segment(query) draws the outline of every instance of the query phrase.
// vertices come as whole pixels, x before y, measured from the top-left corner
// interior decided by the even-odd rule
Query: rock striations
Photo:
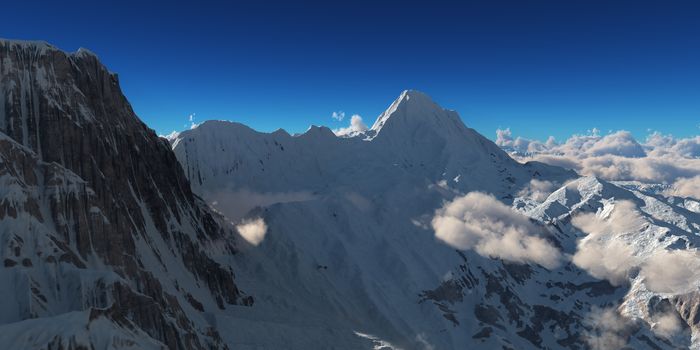
[[[103,66],[95,55],[84,49],[70,55],[46,43],[0,40],[0,191],[3,195],[0,204],[0,252],[4,267],[0,272],[3,281],[0,291],[3,306],[0,318],[0,339],[9,335],[5,330],[32,318],[32,330],[21,333],[13,341],[47,348],[90,348],[90,344],[131,344],[135,347],[151,346],[178,349],[222,347],[221,338],[203,314],[214,309],[223,309],[235,304],[249,304],[253,301],[237,289],[231,269],[218,264],[208,251],[212,245],[225,254],[233,253],[234,247],[212,213],[190,189],[189,184],[168,144],[138,119],[120,89],[118,77]],[[66,316],[76,320],[61,327],[51,326]],[[83,333],[93,325],[104,329],[87,337]]]

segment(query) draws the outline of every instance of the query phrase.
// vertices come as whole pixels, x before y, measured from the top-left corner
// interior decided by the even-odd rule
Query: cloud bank
[[[691,178],[684,178],[678,179],[666,193],[666,194],[675,196],[684,197],[690,197],[700,199],[700,176],[696,176]]]
[[[608,180],[634,180],[650,183],[666,183],[677,189],[674,195],[699,198],[698,186],[700,180],[696,179],[692,183],[690,179],[700,176],[700,136],[678,139],[670,135],[664,135],[656,132],[649,135],[643,143],[638,142],[628,131],[622,130],[603,135],[595,128],[584,135],[574,135],[562,143],[558,143],[551,136],[546,142],[518,137],[513,137],[510,129],[498,129],[496,143],[520,161],[534,160],[575,170],[582,175],[592,175]]]
[[[546,240],[536,234],[543,231],[530,222],[528,218],[514,211],[509,207],[500,202],[492,196],[478,192],[471,192],[466,195],[455,199],[436,211],[431,223],[437,238],[458,249],[472,249],[482,256],[499,258],[509,261],[523,263],[536,263],[549,268],[554,268],[560,265],[561,255],[559,251]]]

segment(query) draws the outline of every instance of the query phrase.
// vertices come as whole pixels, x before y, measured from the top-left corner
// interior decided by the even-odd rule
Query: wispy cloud
[[[681,178],[674,182],[670,189],[665,192],[668,195],[683,197],[690,197],[700,199],[700,176],[696,176],[691,178]]]
[[[346,114],[342,111],[333,111],[331,117],[332,118],[337,121],[341,121],[344,119],[345,115]]]
[[[629,336],[634,331],[632,322],[627,318],[622,315],[614,307],[608,308],[595,308],[583,319],[587,329],[583,334],[585,340],[591,349],[596,350],[601,350],[622,349],[627,345]]]
[[[608,280],[612,285],[620,285],[626,282],[630,270],[639,265],[639,260],[628,243],[620,239],[621,234],[637,233],[646,222],[636,208],[635,203],[628,201],[619,201],[597,214],[589,213],[580,214],[572,218],[572,224],[588,235],[579,241],[576,252],[572,259],[574,264],[596,278]]]
[[[189,115],[188,118],[189,124],[190,122],[189,128],[192,129],[196,128],[199,124],[197,123],[195,123],[196,115],[196,113],[193,113]]]
[[[552,182],[544,180],[532,179],[527,185],[518,192],[517,196],[522,197],[529,198],[534,200],[540,202],[544,201],[553,191],[557,189],[557,185]]]
[[[226,216],[229,220],[236,221],[244,217],[253,209],[257,207],[265,207],[280,203],[299,202],[311,200],[315,198],[313,194],[307,191],[273,192],[255,192],[245,188],[233,190],[225,189],[221,189],[214,191],[206,191],[205,196],[209,199],[211,206]]]
[[[681,294],[695,290],[697,290],[700,283],[700,256],[696,251],[686,250],[661,250],[656,252],[645,261],[640,272],[645,277],[645,284],[648,289],[654,292],[660,293]]]
[[[627,316],[622,314],[619,306],[612,306],[603,308],[593,307],[589,313],[585,315],[583,322],[585,329],[582,333],[584,339],[590,348],[594,350],[606,350],[627,348],[629,345],[630,337],[639,330],[638,323],[634,320]],[[677,311],[672,307],[658,309],[649,307],[648,311],[649,313],[645,321],[649,323],[651,330],[658,336],[666,338],[671,338],[683,331],[683,323]]]
[[[653,315],[651,319],[653,323],[652,330],[655,334],[666,338],[670,338],[679,333],[683,330],[682,320],[681,320],[677,311],[673,310],[669,310],[665,312]]]
[[[588,235],[578,242],[576,254],[572,258],[573,263],[596,278],[605,279],[614,285],[621,285],[627,281],[631,271],[635,270],[642,276],[647,289],[653,292],[677,295],[696,290],[700,285],[700,254],[694,250],[673,250],[659,249],[643,258],[635,254],[631,246],[622,236],[641,232],[649,222],[641,214],[633,202],[623,200],[607,206],[597,214],[585,213],[573,217],[572,224]]]

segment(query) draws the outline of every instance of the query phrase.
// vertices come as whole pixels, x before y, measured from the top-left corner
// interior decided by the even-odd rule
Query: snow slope
[[[165,141],[139,120],[120,91],[118,78],[85,49],[68,55],[45,42],[0,41],[0,269],[0,341],[11,348],[120,349],[137,348],[326,349],[464,349],[698,348],[700,259],[696,250],[700,225],[700,202],[692,198],[666,197],[663,185],[628,182],[611,183],[539,163],[519,164],[491,142],[463,124],[456,112],[443,109],[418,91],[404,91],[369,129],[338,137],[327,127],[313,127],[297,137],[282,131],[262,134],[238,123],[210,121]],[[453,206],[469,209],[456,219],[481,219],[476,229],[514,232],[523,241],[532,229],[535,241],[555,250],[555,261],[531,259],[528,255],[503,254],[512,242],[502,238],[486,250],[472,242],[437,235],[436,219]],[[468,198],[482,200],[470,209],[462,204]],[[498,220],[489,223],[491,213],[500,213]]]
[[[242,286],[256,296],[256,304],[244,314],[232,314],[219,323],[234,346],[255,345],[261,348],[359,348],[353,339],[374,341],[374,346],[410,349],[509,348],[586,348],[593,344],[591,334],[600,331],[588,321],[597,311],[612,307],[631,321],[624,334],[626,344],[636,348],[687,347],[691,339],[687,329],[672,339],[655,334],[652,301],[665,307],[679,303],[669,295],[639,292],[639,279],[617,286],[593,276],[568,260],[555,270],[531,263],[520,264],[480,255],[470,250],[458,250],[436,239],[429,222],[441,204],[473,191],[488,192],[532,219],[567,256],[573,255],[582,232],[569,223],[573,214],[595,211],[619,199],[633,199],[641,203],[646,194],[587,177],[568,183],[576,174],[538,163],[519,164],[491,142],[463,124],[457,113],[440,108],[426,95],[416,91],[404,91],[367,131],[340,138],[324,127],[312,127],[303,135],[291,136],[282,130],[272,133],[259,133],[241,124],[212,120],[180,134],[171,144],[195,190],[234,224],[262,217],[267,229],[262,242],[242,246],[240,253],[230,258]],[[554,193],[538,201],[525,195],[533,179],[550,184]],[[653,232],[639,232],[646,239],[632,242],[662,250],[667,244],[650,244],[662,234],[660,228]],[[696,219],[686,211],[681,214],[657,219],[677,222]],[[661,215],[657,204],[646,215]],[[657,196],[661,204],[669,201]],[[673,231],[687,237],[688,232]]]

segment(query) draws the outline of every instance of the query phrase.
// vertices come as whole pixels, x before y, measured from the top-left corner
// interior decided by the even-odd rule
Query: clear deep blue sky
[[[325,3],[202,1],[183,2],[127,1],[69,1],[12,1],[1,4],[0,38],[45,40],[69,52],[83,46],[95,52],[111,70],[119,73],[122,87],[138,115],[159,133],[184,129],[190,113],[196,113],[196,121],[227,118],[267,132],[281,127],[291,132],[304,131],[311,123],[336,127],[347,124],[350,114],[360,114],[369,125],[404,88],[425,91],[444,107],[457,110],[466,123],[492,139],[497,127],[510,127],[514,134],[541,139],[551,134],[560,139],[596,127],[604,131],[626,129],[643,139],[649,128],[678,136],[698,135],[700,119],[700,1],[529,1],[397,2],[329,1]],[[330,113],[341,110],[347,115],[343,123],[333,120]]]

